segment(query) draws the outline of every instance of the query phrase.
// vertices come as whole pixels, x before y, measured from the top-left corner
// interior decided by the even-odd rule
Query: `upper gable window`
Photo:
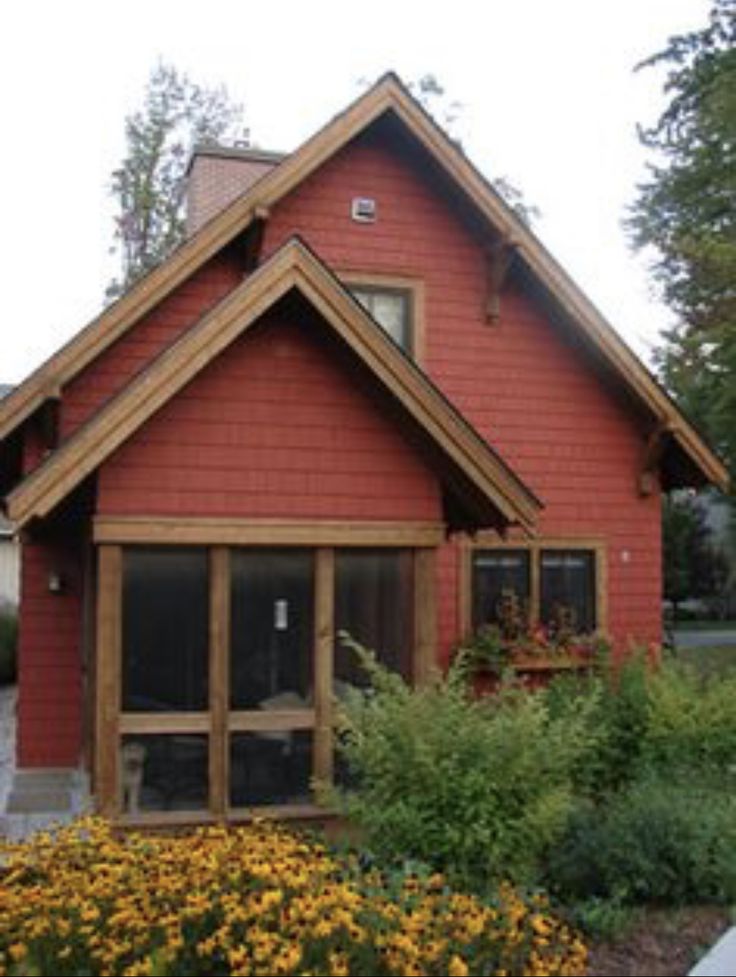
[[[410,289],[363,285],[353,285],[348,283],[348,288],[357,300],[382,327],[395,342],[411,355],[413,351],[412,306]]]

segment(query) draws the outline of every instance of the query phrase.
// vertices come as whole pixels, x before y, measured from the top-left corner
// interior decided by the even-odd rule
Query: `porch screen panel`
[[[335,565],[335,631],[344,630],[363,646],[375,651],[380,662],[411,681],[414,631],[414,597],[412,552],[405,550],[355,550],[338,550]],[[356,686],[366,686],[368,677],[358,664],[354,653],[342,647],[338,639],[336,644],[334,670],[338,697],[341,683]]]
[[[499,622],[498,610],[503,591],[513,591],[520,600],[522,606],[528,609],[530,598],[530,553],[525,550],[498,550],[477,550],[473,556],[472,601],[472,622],[474,629],[486,624]]]
[[[230,738],[230,802],[233,807],[298,804],[308,804],[312,802],[310,783],[312,774],[313,734],[311,730],[286,730],[232,734]]]
[[[231,615],[230,702],[233,710],[266,709],[276,710],[307,708],[311,704],[313,676],[314,556],[309,550],[248,550],[234,550],[231,559]]]
[[[560,622],[562,615],[569,623],[573,630],[580,632],[593,631],[597,625],[596,616],[595,553],[587,550],[544,550],[541,554],[540,595],[542,623],[554,626]]]
[[[204,735],[181,734],[177,735],[155,734],[151,735],[132,735],[123,737],[120,762],[123,812],[127,814],[135,814],[150,811],[205,811],[208,804],[208,737]]]
[[[125,550],[123,560],[122,659],[122,710],[128,712],[206,711],[208,705],[208,621],[209,615],[208,562],[206,549],[171,548],[130,548]]]

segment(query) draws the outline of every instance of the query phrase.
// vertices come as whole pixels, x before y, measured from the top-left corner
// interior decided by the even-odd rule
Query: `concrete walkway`
[[[16,712],[17,690],[15,686],[0,686],[0,817],[5,811],[6,805],[13,778],[15,767],[16,726]]]
[[[736,927],[732,927],[724,935],[690,972],[689,977],[734,977],[736,973]]]

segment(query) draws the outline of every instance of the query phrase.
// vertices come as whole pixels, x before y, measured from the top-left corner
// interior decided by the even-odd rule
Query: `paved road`
[[[694,630],[690,631],[684,630],[675,630],[674,635],[675,648],[707,647],[732,645],[736,651],[736,629],[725,629],[723,630]]]

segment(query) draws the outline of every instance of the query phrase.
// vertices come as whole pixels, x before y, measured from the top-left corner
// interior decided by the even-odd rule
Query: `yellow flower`
[[[468,977],[469,973],[469,968],[463,959],[459,955],[454,954],[449,961],[448,970],[449,977]]]
[[[8,948],[8,953],[13,960],[17,962],[27,955],[28,950],[25,944],[21,942],[11,944]]]

